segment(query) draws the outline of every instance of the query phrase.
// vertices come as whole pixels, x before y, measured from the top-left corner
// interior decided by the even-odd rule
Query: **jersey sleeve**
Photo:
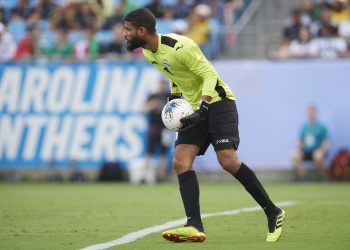
[[[191,71],[203,79],[203,83],[202,96],[206,95],[207,96],[213,97],[215,93],[215,88],[218,78],[217,72],[211,64],[206,58],[201,51],[197,45],[193,45],[189,44],[190,45],[185,46],[177,51],[176,55],[179,62],[187,67]]]

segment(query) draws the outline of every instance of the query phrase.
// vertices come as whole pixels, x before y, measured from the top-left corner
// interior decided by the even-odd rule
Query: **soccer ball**
[[[194,111],[190,104],[185,100],[183,99],[174,99],[170,101],[164,106],[164,107],[162,111],[162,120],[165,126],[170,130],[177,132],[182,126],[182,122],[181,124],[180,119],[194,113]]]

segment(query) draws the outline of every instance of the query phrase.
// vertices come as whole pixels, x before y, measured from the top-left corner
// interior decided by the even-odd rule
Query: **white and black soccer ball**
[[[170,130],[177,132],[181,128],[182,124],[180,121],[180,119],[194,113],[194,111],[190,104],[185,100],[183,99],[174,99],[170,101],[163,107],[162,114],[162,120],[165,126]]]

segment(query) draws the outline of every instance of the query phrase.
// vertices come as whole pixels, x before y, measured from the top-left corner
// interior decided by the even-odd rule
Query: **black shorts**
[[[303,152],[303,160],[306,161],[313,161],[313,151],[309,152]]]
[[[199,146],[200,148],[198,155],[204,155],[204,154],[211,143],[216,151],[233,148],[237,150],[240,142],[238,126],[238,114],[235,101],[231,100],[224,100],[210,104],[207,118],[197,125],[185,131],[179,133],[175,143],[175,147],[180,144],[190,144]]]

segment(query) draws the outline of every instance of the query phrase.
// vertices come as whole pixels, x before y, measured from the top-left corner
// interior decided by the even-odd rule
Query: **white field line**
[[[108,242],[92,245],[79,250],[101,250],[109,248],[115,246],[129,243],[150,234],[185,224],[187,218],[183,218],[178,220],[170,221],[161,225],[157,225],[124,235],[124,236]],[[210,213],[202,214],[202,218],[206,218],[215,216],[232,215],[236,215],[245,212],[253,212],[261,210],[260,205],[255,207],[250,207],[233,210],[223,211],[224,212]],[[294,205],[297,202],[293,201],[284,201],[282,202],[278,202],[275,204],[282,207]]]

